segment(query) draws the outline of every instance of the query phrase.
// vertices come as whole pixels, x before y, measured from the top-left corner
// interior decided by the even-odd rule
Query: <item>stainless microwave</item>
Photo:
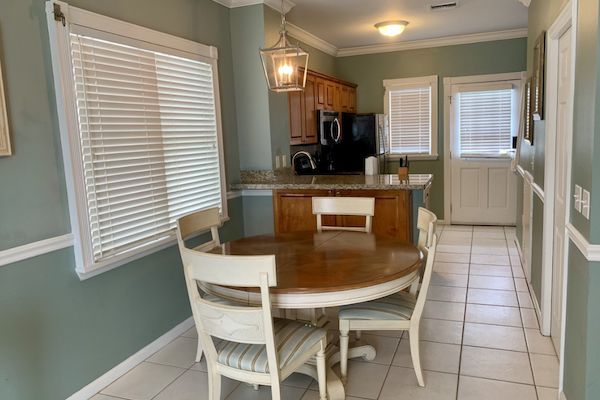
[[[340,113],[336,111],[317,110],[318,136],[320,144],[328,146],[340,143],[342,135],[340,120]]]

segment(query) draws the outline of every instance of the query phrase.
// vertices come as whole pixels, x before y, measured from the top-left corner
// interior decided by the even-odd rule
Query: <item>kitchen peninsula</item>
[[[241,183],[231,184],[231,190],[273,190],[274,232],[281,232],[316,230],[316,218],[312,213],[312,197],[342,196],[347,197],[375,197],[375,215],[373,219],[373,233],[391,235],[411,242],[415,236],[416,211],[420,206],[428,208],[429,200],[429,191],[433,178],[431,174],[409,174],[406,179],[401,179],[395,174],[383,174],[371,176],[360,174],[310,175],[295,175],[291,168],[284,168],[274,171],[241,171]],[[323,224],[342,226],[364,226],[364,217],[344,216],[324,217]]]

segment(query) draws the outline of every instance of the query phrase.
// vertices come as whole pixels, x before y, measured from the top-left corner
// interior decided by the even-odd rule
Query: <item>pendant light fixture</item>
[[[376,24],[375,26],[381,34],[389,37],[393,37],[398,35],[402,33],[407,25],[408,25],[408,21],[388,21],[382,22]]]
[[[262,63],[269,90],[277,92],[300,91],[304,91],[305,88],[309,54],[297,44],[293,47],[287,37],[284,7],[284,1],[282,0],[281,11],[281,28],[279,41],[272,47],[259,50]]]

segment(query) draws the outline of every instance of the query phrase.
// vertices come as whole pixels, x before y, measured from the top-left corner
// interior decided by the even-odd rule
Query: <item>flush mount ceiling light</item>
[[[288,40],[285,26],[286,24],[283,0],[282,0],[281,11],[281,28],[279,41],[272,47],[259,50],[263,67],[269,90],[277,92],[303,91],[305,87],[309,53],[296,44],[294,47]]]
[[[377,23],[375,26],[379,31],[382,34],[386,36],[393,37],[398,35],[402,33],[407,25],[408,25],[408,21],[402,21],[399,20],[395,21],[388,21]]]

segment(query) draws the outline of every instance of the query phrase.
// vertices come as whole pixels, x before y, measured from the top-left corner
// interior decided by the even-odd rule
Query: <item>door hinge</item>
[[[452,158],[452,152],[450,150],[449,154],[451,160]]]
[[[384,96],[386,92],[386,88],[384,85],[383,90],[383,91]]]
[[[452,212],[452,204],[450,204],[450,212]]]
[[[57,21],[61,21],[63,26],[66,26],[66,19],[65,15],[61,10],[60,5],[56,4],[53,4],[53,9],[54,19]]]
[[[451,105],[452,103],[453,96],[449,96],[449,99]]]

